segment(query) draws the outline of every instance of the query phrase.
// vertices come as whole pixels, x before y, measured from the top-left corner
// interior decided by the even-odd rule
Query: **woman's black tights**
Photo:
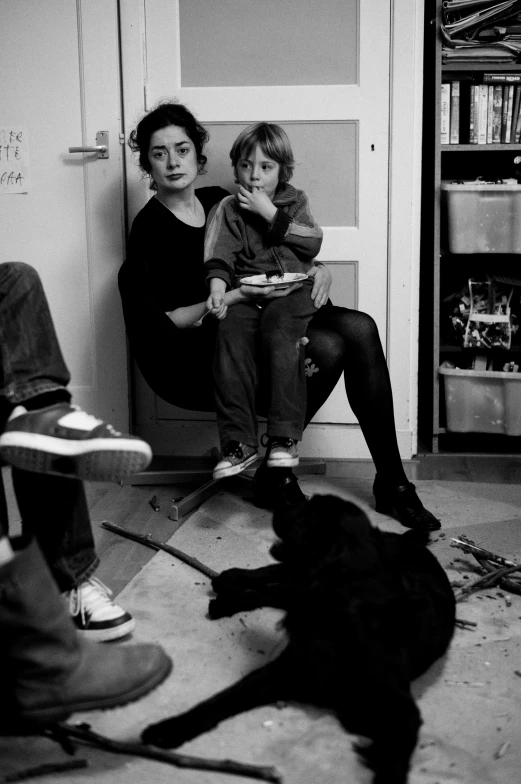
[[[373,319],[366,313],[336,306],[326,306],[317,312],[308,329],[309,344],[306,348],[306,356],[318,370],[309,377],[307,386],[308,402],[306,422],[307,424],[329,396],[343,371],[347,398],[359,423],[376,468],[382,480],[394,484],[401,484],[407,481],[397,443],[392,392],[388,369],[377,327]]]

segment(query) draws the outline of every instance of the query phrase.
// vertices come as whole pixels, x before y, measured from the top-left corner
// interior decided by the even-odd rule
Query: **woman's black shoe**
[[[421,529],[431,531],[440,530],[441,523],[432,513],[425,509],[416,492],[415,485],[409,482],[401,485],[385,485],[379,480],[377,475],[374,482],[373,491],[376,502],[376,511],[396,518],[403,526],[414,529]]]
[[[306,501],[306,497],[300,488],[297,478],[293,472],[287,469],[268,468],[264,461],[256,472],[253,479],[253,503],[260,508],[290,507],[299,505]]]

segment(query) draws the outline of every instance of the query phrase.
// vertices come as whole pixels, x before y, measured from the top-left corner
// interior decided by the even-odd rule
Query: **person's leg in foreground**
[[[82,639],[74,626],[36,542],[0,537],[0,686],[2,697],[0,708],[0,733],[11,734],[38,731],[56,722],[65,720],[72,712],[117,707],[141,698],[164,680],[172,669],[172,661],[159,645],[141,644],[118,646],[102,646]]]
[[[135,626],[132,616],[110,600],[109,591],[92,575],[98,565],[83,484],[79,479],[121,479],[137,470],[143,470],[151,459],[151,450],[143,440],[121,434],[99,420],[71,405],[67,387],[70,377],[61,353],[45,294],[38,274],[31,266],[18,262],[0,263],[0,457],[13,466],[13,484],[25,532],[36,537],[58,586],[66,594],[76,626],[83,634],[97,641],[117,639],[128,634]]]

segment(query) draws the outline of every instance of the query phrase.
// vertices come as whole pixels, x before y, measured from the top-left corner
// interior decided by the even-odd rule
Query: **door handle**
[[[108,135],[108,131],[99,131],[96,135],[96,146],[81,146],[69,147],[69,153],[97,153],[97,158],[101,158],[105,159],[109,158],[109,149],[108,144],[109,140]]]

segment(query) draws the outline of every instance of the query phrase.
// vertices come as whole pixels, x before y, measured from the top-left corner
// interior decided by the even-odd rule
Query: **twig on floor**
[[[492,572],[472,582],[467,584],[458,591],[455,592],[455,597],[457,601],[464,596],[478,589],[494,585],[500,581],[502,577],[519,569],[518,564],[510,567],[503,567]]]
[[[459,618],[456,618],[455,625],[463,629],[472,629],[477,626],[477,624],[478,623]]]
[[[88,767],[88,762],[84,759],[76,759],[62,762],[48,763],[43,764],[36,767],[26,769],[9,774],[3,775],[0,779],[0,784],[6,784],[9,782],[17,782],[41,776],[50,775]]]
[[[521,582],[517,579],[507,579],[506,575],[516,572],[521,572],[521,565],[492,552],[478,546],[464,535],[460,537],[451,539],[451,546],[459,548],[468,554],[473,555],[481,568],[488,572],[488,575],[468,584],[455,594],[457,599],[479,588],[491,586],[497,583],[504,589],[521,596]],[[498,570],[498,565],[504,568]]]
[[[516,563],[490,551],[484,549],[478,546],[465,536],[451,538],[450,543],[450,547],[456,547],[468,553],[476,556],[476,555],[483,559],[489,560],[506,567],[515,566]],[[517,567],[521,570],[521,564]]]
[[[226,759],[221,760],[204,758],[167,751],[136,742],[126,742],[114,740],[94,732],[86,722],[75,725],[60,723],[45,731],[45,735],[61,743],[61,738],[73,738],[82,743],[116,753],[142,757],[166,763],[181,768],[216,771],[281,784],[283,780],[281,775],[274,766],[261,766],[238,762],[234,760]]]
[[[514,579],[502,578],[500,582],[500,587],[508,591],[517,595],[521,595],[521,576]],[[495,565],[487,560],[480,558],[476,555],[478,562],[483,569],[489,572],[495,571]],[[511,606],[510,605],[507,601],[507,606]]]
[[[162,550],[173,556],[212,579],[218,575],[218,572],[212,569],[197,559],[176,548],[152,538],[150,534],[143,535],[129,530],[116,524],[104,521],[100,524],[103,528],[156,550]]]

